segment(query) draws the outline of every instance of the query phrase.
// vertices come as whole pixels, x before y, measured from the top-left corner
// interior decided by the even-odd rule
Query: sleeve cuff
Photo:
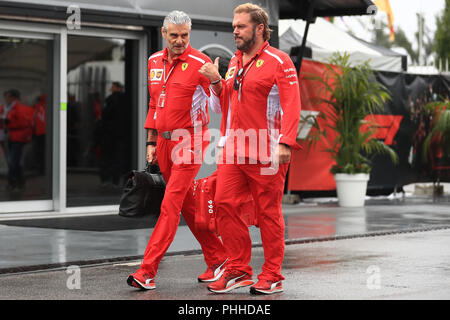
[[[229,137],[225,136],[224,136],[220,137],[220,138],[218,142],[217,147],[224,147],[227,139]]]
[[[220,99],[210,85],[210,89],[209,104],[210,106],[214,113],[221,113],[221,108]]]
[[[288,137],[281,135],[280,136],[278,139],[278,144],[282,143],[287,145],[291,147],[291,149],[295,149],[298,150],[302,149],[302,146],[299,145],[295,139],[289,139]]]

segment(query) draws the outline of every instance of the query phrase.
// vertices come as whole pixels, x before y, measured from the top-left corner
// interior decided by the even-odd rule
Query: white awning
[[[373,69],[385,71],[402,72],[402,55],[394,53],[388,55],[384,54],[379,51],[372,48],[356,38],[348,34],[331,23],[322,18],[317,18],[315,23],[310,24],[308,34],[307,40],[312,51],[312,60],[323,62],[328,62],[334,52],[348,52],[350,55],[350,64],[359,64],[364,62],[370,60],[369,64]],[[279,20],[280,49],[289,52],[291,47],[300,46],[306,23],[304,20]],[[294,32],[298,34],[300,38],[293,37]]]

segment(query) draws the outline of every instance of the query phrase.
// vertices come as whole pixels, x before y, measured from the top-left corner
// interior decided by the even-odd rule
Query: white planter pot
[[[339,205],[342,207],[363,207],[364,205],[367,188],[368,181],[370,175],[362,173],[358,174],[346,174],[340,173],[334,175],[336,183],[336,187]]]

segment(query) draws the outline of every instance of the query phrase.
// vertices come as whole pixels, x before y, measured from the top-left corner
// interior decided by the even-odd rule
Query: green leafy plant
[[[437,101],[426,104],[425,109],[426,113],[430,116],[432,122],[431,131],[427,136],[424,141],[423,146],[423,157],[424,161],[428,161],[430,151],[432,144],[438,147],[443,151],[443,155],[447,157],[450,150],[450,101]]]
[[[394,150],[382,142],[373,137],[374,130],[370,128],[370,123],[365,120],[366,116],[383,110],[383,104],[392,97],[384,86],[376,81],[374,75],[367,62],[352,67],[349,62],[350,54],[335,53],[329,63],[325,65],[325,70],[321,75],[313,74],[305,74],[305,79],[319,82],[313,104],[325,104],[329,106],[323,110],[317,118],[313,119],[307,117],[300,120],[306,121],[316,129],[312,133],[308,139],[309,144],[315,144],[320,140],[327,137],[327,130],[333,130],[336,134],[334,141],[325,151],[330,152],[336,163],[331,169],[331,173],[369,173],[371,168],[368,156],[375,153],[388,154],[394,163],[398,163],[398,157]],[[368,124],[368,130],[360,130],[364,124]],[[321,126],[317,120],[321,118],[325,124]]]

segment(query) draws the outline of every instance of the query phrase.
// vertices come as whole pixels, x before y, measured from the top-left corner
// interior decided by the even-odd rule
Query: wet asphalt
[[[173,313],[181,306],[198,301],[219,301],[224,302],[234,300],[270,303],[276,300],[292,301],[305,300],[412,300],[419,299],[450,300],[450,228],[443,228],[436,230],[411,232],[407,231],[389,234],[345,238],[334,240],[314,241],[287,245],[282,272],[286,279],[283,284],[284,292],[272,295],[250,295],[248,288],[241,288],[227,294],[213,294],[206,289],[206,284],[196,282],[196,277],[205,270],[202,255],[196,254],[167,256],[162,260],[156,280],[156,290],[144,291],[129,287],[126,283],[127,275],[135,271],[139,265],[139,260],[116,263],[108,263],[92,266],[75,266],[37,272],[0,275],[0,300],[176,300]],[[254,280],[261,269],[263,262],[263,250],[259,247],[253,248],[251,265],[254,269]]]

